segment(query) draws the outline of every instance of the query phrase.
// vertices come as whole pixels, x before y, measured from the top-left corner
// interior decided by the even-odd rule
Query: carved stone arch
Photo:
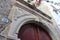
[[[31,16],[29,13],[29,16],[23,16],[17,20],[12,22],[10,26],[9,33],[8,34],[8,38],[15,39],[19,40],[18,39],[17,36],[16,32],[17,33],[21,26],[27,22],[32,20],[37,21],[39,21],[38,17],[35,16],[31,14]],[[14,29],[13,30],[13,28],[14,28]]]
[[[8,36],[9,38],[18,40],[18,38],[17,37],[18,35],[17,34],[22,25],[23,26],[24,24],[31,22],[31,23],[33,22],[33,23],[37,21],[37,25],[39,25],[40,23],[42,23],[42,25],[44,25],[45,27],[43,27],[50,35],[52,37],[53,40],[60,40],[59,38],[58,35],[57,35],[58,33],[57,32],[56,29],[53,27],[54,25],[51,24],[45,20],[43,19],[39,19],[39,17],[41,17],[40,15],[39,17],[35,16],[33,14],[29,15],[29,13],[28,13],[29,16],[20,16],[20,18],[18,20],[12,22],[11,26],[10,26],[10,30],[9,30]],[[43,22],[42,20],[44,20]],[[13,26],[15,26],[13,27]],[[21,15],[21,14],[20,14]],[[33,21],[32,21],[33,20]],[[14,28],[14,29],[13,29]]]
[[[59,38],[57,34],[54,32],[57,32],[54,28],[52,24],[48,23],[44,22],[46,23],[44,23],[40,21],[40,22],[33,20],[28,20],[30,21],[25,21],[20,27],[19,25],[20,29],[19,27],[17,31],[18,34],[18,32],[23,25],[25,24],[32,23],[36,24],[40,26],[45,30],[47,31],[50,36],[51,36],[52,40],[59,40]]]
[[[17,34],[20,28],[21,28],[24,24],[27,24],[27,23],[36,23],[38,25],[42,26],[42,28],[44,28],[47,31],[52,38],[53,40],[59,40],[59,38],[58,35],[55,32],[56,32],[52,24],[48,23],[46,21],[42,22],[43,19],[39,21],[35,19],[38,19],[38,17],[32,17],[31,15],[30,17],[27,18],[27,17],[25,17],[21,20],[21,18],[15,22],[14,22],[11,24],[11,27],[9,33],[8,33],[9,38],[18,40],[18,37],[17,37],[18,35]],[[15,26],[14,28],[13,26]],[[13,30],[13,28],[15,29]],[[21,20],[21,21],[20,21]],[[17,24],[16,23],[17,23]],[[40,24],[41,24],[41,25]],[[43,27],[44,26],[44,27]],[[54,31],[55,31],[55,32]]]
[[[46,26],[47,25],[45,25],[42,23],[34,20],[30,20],[30,21],[25,22],[19,29],[17,33],[18,33],[19,33],[20,29],[24,27],[23,26],[27,24],[28,25],[32,24],[33,25],[38,26],[39,30],[40,29],[42,28],[47,34],[50,38],[52,40],[52,38],[49,33],[51,33],[46,30],[47,28],[47,27]],[[45,28],[43,27],[46,27],[46,28]],[[48,29],[49,29],[50,28],[48,28]],[[18,34],[18,35],[19,35],[20,34]]]

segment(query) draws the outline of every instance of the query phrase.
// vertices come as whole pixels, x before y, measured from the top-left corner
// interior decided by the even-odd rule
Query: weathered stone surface
[[[12,8],[12,6],[15,2],[15,0],[0,0],[0,17],[7,17],[9,13],[11,8]],[[2,36],[0,36],[0,40],[6,40],[8,39]]]
[[[1,36],[0,35],[0,40],[7,40],[5,37]]]
[[[7,16],[11,8],[14,3],[14,0],[0,0],[0,15],[2,15]]]

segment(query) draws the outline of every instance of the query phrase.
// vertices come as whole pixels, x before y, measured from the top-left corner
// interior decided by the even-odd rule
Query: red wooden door
[[[51,38],[45,30],[41,28],[38,28],[40,27],[34,24],[25,24],[27,25],[23,25],[19,31],[18,35],[18,39],[19,38],[22,40],[53,40]]]

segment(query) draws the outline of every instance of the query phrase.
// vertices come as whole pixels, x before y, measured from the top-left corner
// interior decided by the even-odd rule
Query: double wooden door
[[[48,33],[42,28],[39,26],[35,24],[31,23],[30,24],[26,24],[22,26],[20,30],[19,29],[18,38],[20,38],[22,40],[52,40]]]

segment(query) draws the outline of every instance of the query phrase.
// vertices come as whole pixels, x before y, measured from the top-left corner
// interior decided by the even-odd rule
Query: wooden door
[[[19,31],[18,35],[18,39],[19,38],[22,40],[52,40],[48,33],[42,28],[38,28],[41,27],[32,23],[31,24],[27,24],[23,25]]]

